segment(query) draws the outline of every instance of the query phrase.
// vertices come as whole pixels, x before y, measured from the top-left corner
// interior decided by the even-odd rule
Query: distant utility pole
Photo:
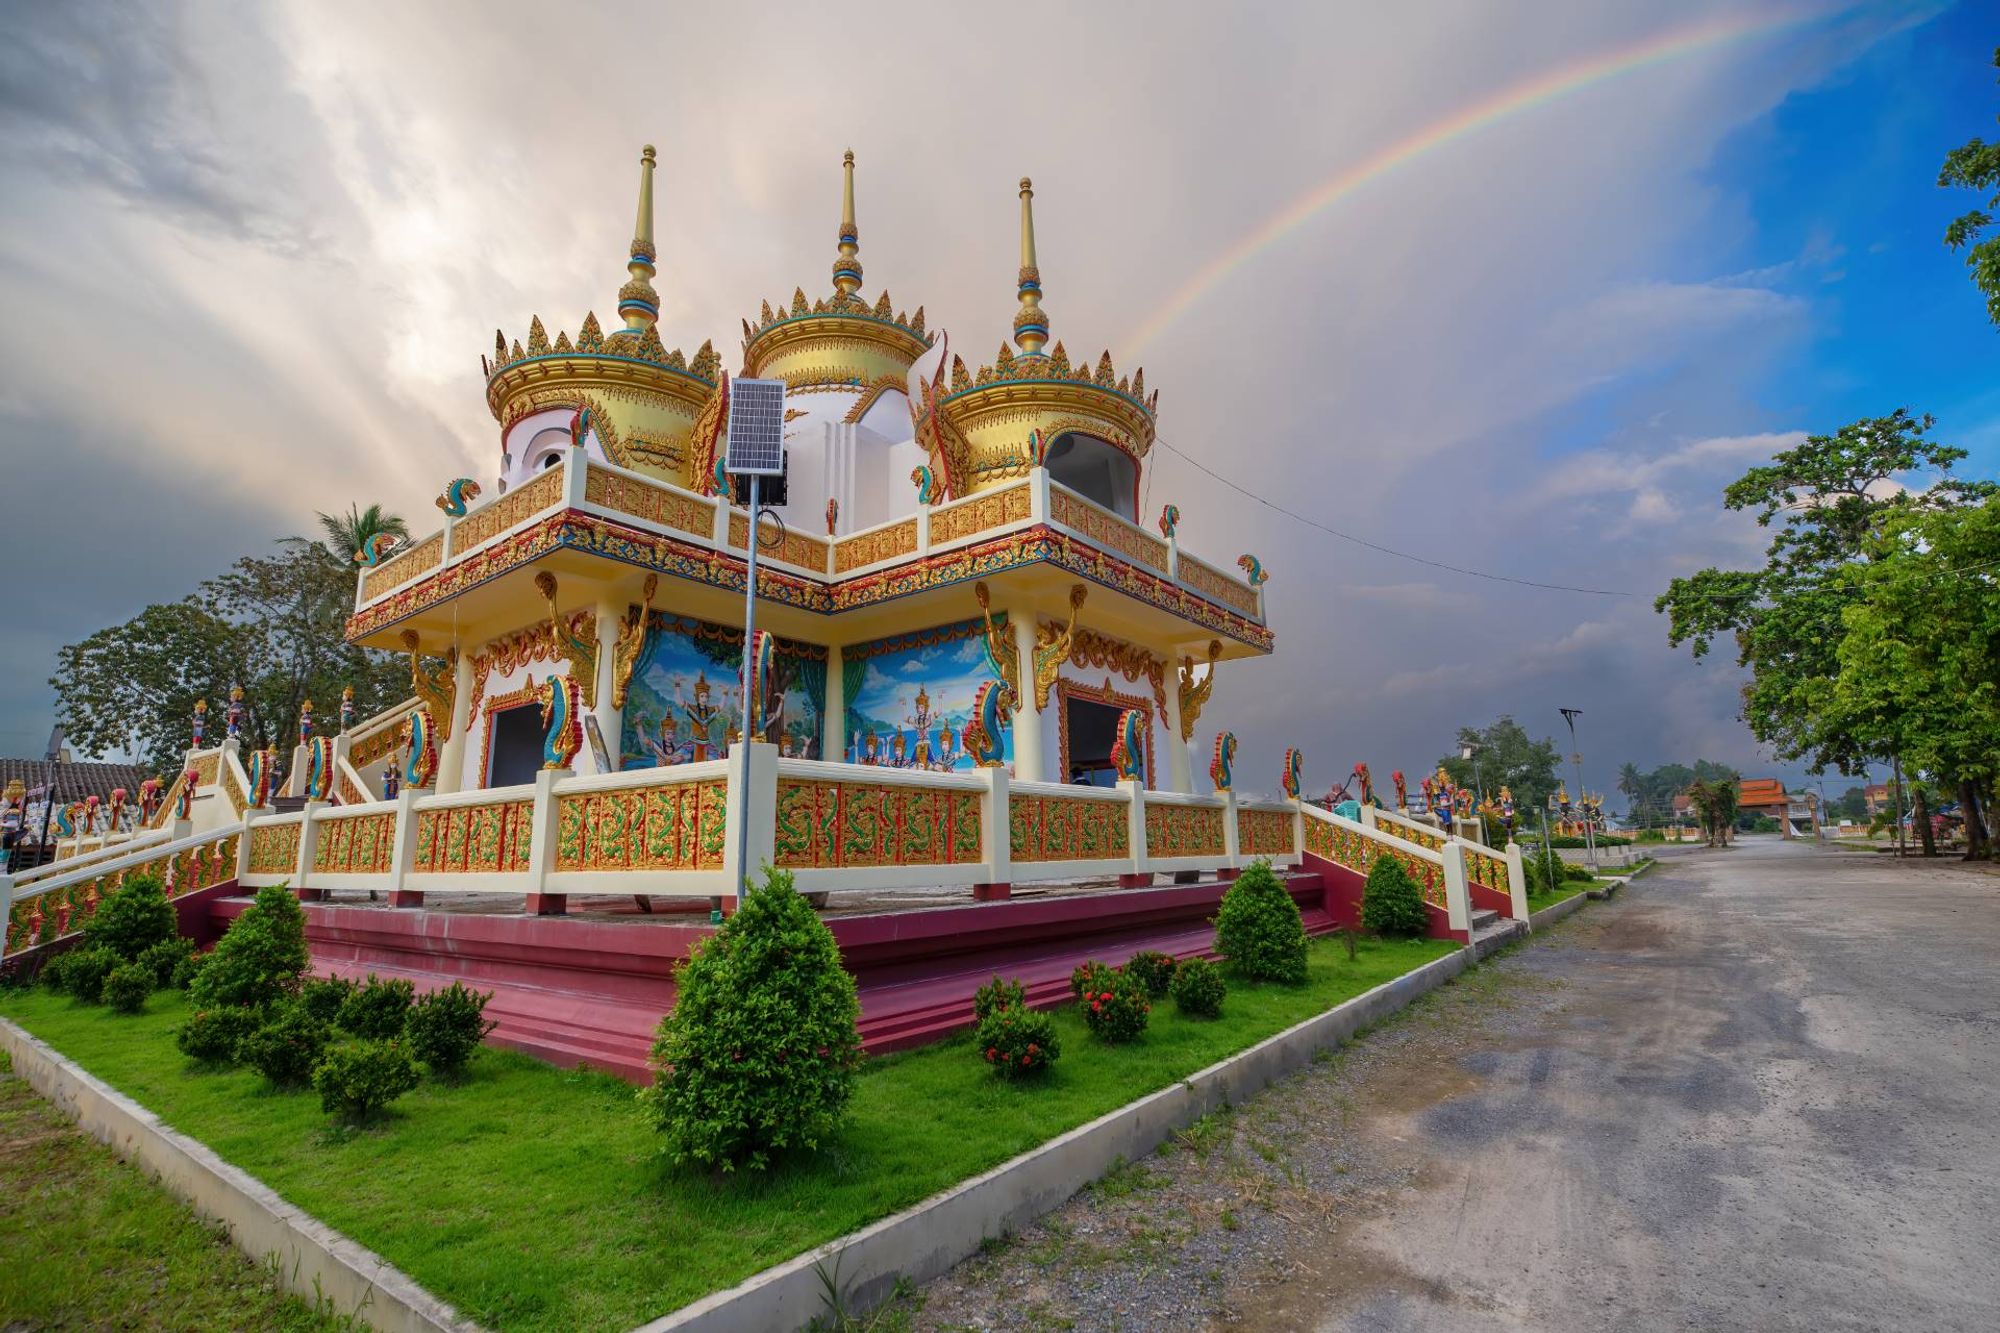
[[[1576,770],[1577,792],[1577,801],[1584,814],[1583,821],[1586,833],[1587,861],[1593,872],[1598,866],[1594,838],[1594,825],[1584,804],[1585,793],[1580,751],[1576,737],[1576,719],[1581,713],[1581,709],[1563,707],[1558,709],[1568,725],[1572,740],[1572,759]]]

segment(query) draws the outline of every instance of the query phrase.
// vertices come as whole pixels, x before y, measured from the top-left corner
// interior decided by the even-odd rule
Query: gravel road
[[[1016,1330],[2000,1329],[2000,933],[2000,876],[1754,838],[1731,850],[1681,856],[1438,992],[1352,1047],[1092,1187],[1034,1227],[965,1264],[883,1316],[883,1327]]]

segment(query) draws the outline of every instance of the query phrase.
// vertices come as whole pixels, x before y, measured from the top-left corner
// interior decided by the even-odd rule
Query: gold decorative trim
[[[1059,681],[1056,687],[1058,710],[1059,756],[1060,771],[1066,781],[1071,771],[1071,762],[1067,704],[1072,698],[1104,704],[1123,710],[1136,710],[1147,718],[1145,750],[1145,787],[1153,788],[1155,780],[1155,761],[1151,707],[1143,696],[1124,693],[1115,689],[1108,676],[1101,687],[1093,687],[1066,680]]]
[[[575,614],[565,621],[556,604],[558,585],[553,573],[543,569],[534,576],[534,584],[549,606],[549,618],[547,629],[552,655],[566,664],[569,678],[576,683],[584,708],[593,710],[596,703],[598,647],[595,615],[587,614],[588,632],[580,632],[578,618]]]
[[[1011,631],[1011,625],[996,623],[990,608],[990,593],[985,581],[975,583],[974,594],[982,612],[984,640],[987,652],[1009,692],[1009,707],[1018,707],[1021,699],[1021,676],[1018,646]]]
[[[426,670],[421,664],[420,639],[415,631],[406,629],[401,636],[401,642],[410,659],[413,693],[428,710],[436,731],[436,742],[441,745],[450,739],[456,688],[455,670],[457,651],[455,647],[446,650],[444,667],[433,670]]]
[[[1036,708],[1038,713],[1046,710],[1050,688],[1055,684],[1062,664],[1067,661],[1073,649],[1077,616],[1086,596],[1085,585],[1077,584],[1071,588],[1069,620],[1059,631],[1052,623],[1038,625],[1034,655],[1034,681]]]
[[[708,539],[714,532],[713,502],[669,490],[664,486],[616,475],[593,465],[586,474],[585,502],[616,511],[665,528]]]
[[[837,575],[880,561],[915,553],[917,549],[917,524],[914,518],[840,539],[834,546],[834,568]]]
[[[786,527],[782,541],[775,554],[761,547],[760,559],[768,557],[819,573],[825,571],[827,559],[827,542],[823,539]],[[748,521],[746,513],[732,510],[729,521],[729,546],[747,551]]]
[[[1184,655],[1179,669],[1178,700],[1180,715],[1180,735],[1183,743],[1190,743],[1197,721],[1213,691],[1217,663],[1223,648],[1219,640],[1210,640],[1207,675],[1198,685],[1195,681],[1195,666],[1191,656]]]
[[[443,550],[443,535],[441,531],[425,538],[380,567],[366,571],[363,578],[363,600],[371,600],[434,569],[441,563]]]
[[[929,534],[932,548],[1030,518],[1032,510],[1031,488],[1024,484],[1003,490],[990,492],[932,511],[929,518]]]
[[[525,521],[538,512],[560,505],[564,496],[564,479],[569,463],[567,459],[562,465],[545,469],[532,480],[497,498],[491,503],[469,514],[455,525],[452,532],[454,556],[472,549]]]
[[[628,609],[620,626],[614,648],[612,698],[613,707],[622,709],[625,703],[632,674],[645,642],[647,617],[651,602],[657,591],[658,575],[649,573],[646,578],[639,601]]]
[[[1150,683],[1162,723],[1167,719],[1165,684],[1166,661],[1139,647],[1086,630],[1077,631],[1070,661],[1080,668],[1099,668],[1116,671],[1128,681]]]

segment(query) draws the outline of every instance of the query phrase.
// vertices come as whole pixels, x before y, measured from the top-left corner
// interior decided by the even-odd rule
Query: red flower
[[[1091,1006],[1092,1012],[1095,1013],[1101,1012],[1103,1006],[1098,1002],[1093,1002]]]
[[[989,1047],[986,1052],[986,1058],[989,1062],[996,1059],[997,1049],[993,1047]]]

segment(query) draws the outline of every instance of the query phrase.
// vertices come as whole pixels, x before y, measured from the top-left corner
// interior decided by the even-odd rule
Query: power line
[[[1358,537],[1306,516],[1257,494],[1215,471],[1165,440],[1156,437],[1155,441],[1203,473],[1247,498],[1297,521],[1340,539],[1382,554],[1465,576],[1546,590],[1572,592],[1605,597],[1630,597],[1635,595],[1629,591],[1586,587],[1537,581],[1467,568],[1406,552]]]

